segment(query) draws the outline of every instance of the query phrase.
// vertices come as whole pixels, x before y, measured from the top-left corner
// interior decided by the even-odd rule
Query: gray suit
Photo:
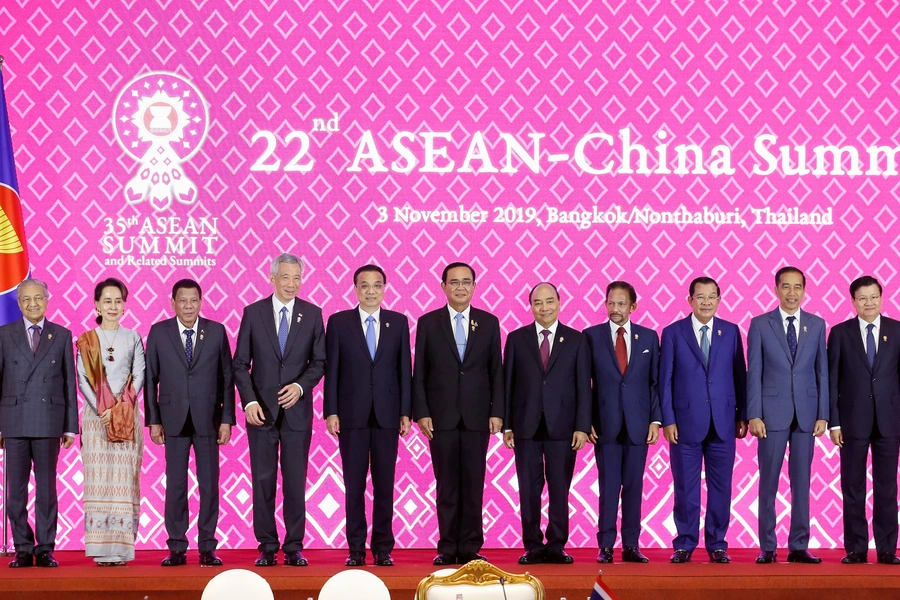
[[[177,320],[172,318],[152,325],[147,339],[144,396],[146,425],[163,425],[165,433],[166,478],[165,519],[169,550],[183,552],[189,547],[186,533],[189,524],[187,471],[190,449],[193,444],[200,492],[200,507],[198,525],[198,545],[201,552],[216,550],[217,543],[215,536],[219,510],[219,465],[218,430],[220,423],[235,425],[235,393],[232,378],[230,345],[223,324],[198,317],[196,325],[198,336],[193,342],[192,362],[188,364],[183,340]]]
[[[68,329],[45,320],[37,354],[32,353],[23,319],[0,327],[0,430],[6,445],[8,477],[8,512],[13,531],[16,552],[41,552],[54,550],[57,519],[56,470],[61,438],[65,432],[78,433],[77,403],[72,334]],[[27,522],[28,483],[33,462],[36,484],[36,536]]]
[[[766,425],[766,436],[758,441],[758,459],[760,472],[759,505],[759,532],[761,551],[775,551],[777,546],[775,505],[779,479],[787,448],[790,442],[789,468],[791,492],[791,522],[788,546],[790,552],[807,550],[809,538],[809,493],[811,466],[815,442],[813,431],[816,420],[829,420],[829,382],[824,319],[804,311],[800,312],[796,357],[791,355],[780,311],[776,310],[752,319],[748,336],[747,419],[761,418]]]

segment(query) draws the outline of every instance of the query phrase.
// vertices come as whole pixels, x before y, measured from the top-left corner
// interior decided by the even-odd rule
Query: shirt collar
[[[626,338],[630,337],[631,331],[631,324],[630,319],[623,325],[621,325],[625,330],[625,334],[624,334]],[[615,323],[610,320],[608,322],[611,331],[613,335],[617,335],[618,328],[621,326]]]
[[[286,306],[289,320],[293,312],[293,307],[296,299],[292,299],[289,303],[285,304],[282,303],[274,293],[272,296],[273,310],[275,315],[280,317],[281,308]]]
[[[33,323],[27,319],[28,318],[23,317],[23,321],[25,325],[26,331],[31,331],[29,327],[36,325],[43,331],[46,325],[46,321],[44,317],[37,323]]]
[[[778,309],[783,323],[791,316],[795,317],[795,324],[799,323],[801,314],[801,309],[798,309],[795,314],[791,315],[785,312],[781,306],[779,306]]]
[[[869,323],[860,317],[857,317],[861,331],[865,334],[867,326]],[[872,323],[875,326],[874,331],[880,330],[880,322],[881,318],[880,313]]]
[[[194,331],[196,333],[198,329],[199,316],[195,321],[193,327],[188,327],[183,324],[177,316],[175,321],[177,322],[180,334],[183,336],[185,331],[188,330]]]
[[[455,318],[458,312],[448,304],[447,308],[450,315],[451,319],[455,320]],[[465,321],[469,320],[470,316],[471,304],[466,309],[462,311],[463,316]]]
[[[358,313],[362,323],[365,326],[368,318],[370,315],[359,306],[358,307]],[[371,315],[374,319],[374,320],[377,325],[380,321],[380,307]]]
[[[690,317],[691,319],[693,330],[699,334],[704,324],[700,322],[692,312]],[[714,317],[707,323],[705,324],[709,326],[710,332],[714,326],[715,317]]]
[[[559,324],[559,320],[557,320],[547,328],[551,332],[550,336],[555,338],[557,329]],[[546,328],[541,325],[535,321],[534,326],[535,324],[536,331],[538,335],[541,335],[541,332]]]

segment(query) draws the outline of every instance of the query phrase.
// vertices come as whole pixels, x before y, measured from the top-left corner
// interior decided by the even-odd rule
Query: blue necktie
[[[190,367],[192,362],[193,352],[193,346],[192,337],[195,332],[191,329],[185,329],[185,334],[186,338],[185,345],[185,353],[187,362]]]
[[[788,322],[787,333],[787,343],[791,353],[792,362],[795,359],[798,343],[796,330],[794,324],[796,317],[790,316],[786,318]]]
[[[376,353],[376,340],[374,323],[375,321],[374,317],[370,315],[366,320],[367,325],[366,332],[366,340],[370,355],[373,361]]]
[[[876,355],[875,341],[873,332],[874,324],[867,324],[866,347],[866,353],[869,366],[873,367]]]
[[[456,321],[455,334],[455,339],[458,350],[460,361],[464,359],[466,344],[466,339],[465,330],[462,321],[464,317],[463,313],[458,313],[455,317]]]
[[[289,330],[287,318],[287,307],[282,307],[281,311],[281,317],[279,325],[278,336],[279,345],[282,357],[284,357]]]
[[[710,344],[709,338],[707,334],[710,326],[704,325],[701,328],[701,341],[700,345],[702,354],[707,365],[709,364]]]

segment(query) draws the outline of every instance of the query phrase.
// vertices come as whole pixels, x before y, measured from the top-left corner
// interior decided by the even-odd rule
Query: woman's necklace
[[[105,333],[103,333],[104,342],[106,342],[107,347],[106,351],[108,352],[107,361],[112,362],[115,360],[113,355],[114,349],[114,345],[118,332],[119,328],[117,327],[114,334],[112,342],[109,342],[107,337]],[[100,329],[101,332],[105,330]]]

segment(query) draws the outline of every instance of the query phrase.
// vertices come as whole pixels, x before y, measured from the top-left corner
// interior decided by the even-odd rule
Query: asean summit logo
[[[125,185],[124,194],[129,205],[148,201],[157,212],[167,209],[174,203],[191,204],[196,202],[198,194],[197,186],[185,174],[182,165],[197,153],[205,140],[209,126],[208,105],[199,91],[191,82],[177,74],[165,72],[151,72],[139,76],[126,85],[116,99],[113,110],[113,128],[116,139],[123,150],[139,163],[138,173]]]

